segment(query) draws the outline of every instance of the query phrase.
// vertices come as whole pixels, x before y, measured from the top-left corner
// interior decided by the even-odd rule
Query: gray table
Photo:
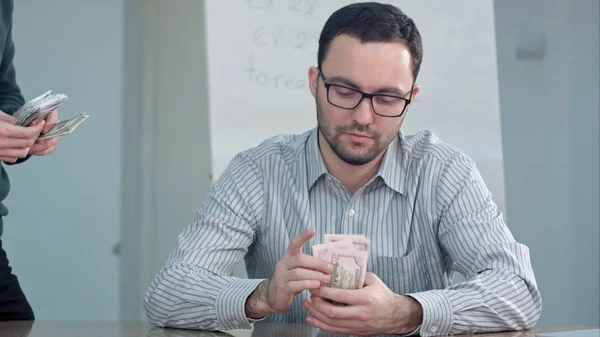
[[[78,337],[82,336],[89,337],[187,337],[200,336],[209,337],[213,336],[232,337],[284,337],[288,336],[297,337],[311,336],[319,337],[334,336],[331,334],[323,332],[307,324],[284,324],[256,323],[252,330],[238,330],[226,332],[206,332],[200,331],[156,328],[145,322],[91,322],[69,321],[21,321],[19,322],[0,322],[0,337]],[[491,334],[480,334],[476,336],[487,337],[534,337],[538,333],[580,330],[598,328],[596,327],[566,327],[548,328],[540,327],[530,331],[497,333]]]

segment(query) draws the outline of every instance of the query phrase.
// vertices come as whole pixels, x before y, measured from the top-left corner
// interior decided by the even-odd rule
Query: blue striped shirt
[[[531,328],[537,321],[541,312],[541,299],[530,263],[528,248],[514,240],[480,175],[473,160],[456,148],[442,142],[430,132],[423,131],[411,136],[398,135],[388,147],[376,176],[352,196],[335,177],[328,174],[318,147],[317,130],[313,129],[299,135],[279,135],[235,156],[198,211],[196,221],[181,232],[174,250],[147,290],[144,303],[149,321],[158,326],[215,330],[249,329],[252,322],[245,317],[245,300],[261,281],[272,276],[276,264],[284,253],[293,237],[310,227],[316,228],[316,235],[304,248],[304,254],[311,254],[311,245],[323,242],[324,233],[363,234],[371,240],[371,248],[367,271],[375,273],[394,293],[410,295],[422,304],[424,313],[420,333],[424,336]],[[305,322],[308,313],[300,303],[310,296],[305,290],[297,296],[288,311],[266,318],[272,322]],[[231,277],[232,266],[244,258],[249,279]],[[465,276],[466,282],[452,284],[452,274],[455,270]]]

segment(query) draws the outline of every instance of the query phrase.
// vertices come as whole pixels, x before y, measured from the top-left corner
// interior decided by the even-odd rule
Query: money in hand
[[[313,255],[332,264],[334,268],[332,274],[331,280],[326,286],[337,288],[346,289],[358,289],[363,287],[369,253],[370,242],[365,236],[359,235],[337,235],[327,234],[325,237],[325,243],[312,246]]]
[[[45,134],[41,135],[37,139],[47,139],[60,136],[66,135],[71,133],[90,116],[86,114],[80,114],[68,120],[64,121],[54,124],[52,128]]]
[[[50,90],[43,94],[29,101],[13,115],[18,119],[15,124],[21,126],[27,126],[33,123],[43,120],[54,110],[64,103],[69,98],[63,94],[52,94]]]
[[[17,119],[15,124],[21,126],[28,126],[33,123],[36,123],[43,120],[69,98],[65,94],[53,94],[50,90],[41,95],[29,101],[14,114]],[[37,138],[39,139],[47,139],[66,135],[71,133],[90,116],[86,114],[80,114],[70,119],[54,124],[48,132]]]

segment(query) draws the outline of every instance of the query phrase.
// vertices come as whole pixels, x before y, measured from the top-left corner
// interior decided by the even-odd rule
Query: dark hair
[[[321,67],[329,48],[331,42],[335,37],[346,34],[357,38],[362,42],[395,42],[402,41],[406,43],[412,56],[412,64],[413,78],[417,79],[423,55],[421,36],[413,20],[396,7],[392,5],[373,2],[362,2],[348,5],[334,12],[329,18],[325,24],[320,36],[318,54],[318,66]]]

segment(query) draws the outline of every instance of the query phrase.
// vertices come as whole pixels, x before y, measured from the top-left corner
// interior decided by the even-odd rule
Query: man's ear
[[[406,107],[407,111],[412,105],[414,103],[417,96],[420,91],[420,86],[418,85],[414,85],[412,95],[411,102],[407,108]]]
[[[315,99],[316,97],[317,88],[318,84],[319,72],[318,68],[314,67],[310,67],[308,71],[308,79],[311,93]]]

